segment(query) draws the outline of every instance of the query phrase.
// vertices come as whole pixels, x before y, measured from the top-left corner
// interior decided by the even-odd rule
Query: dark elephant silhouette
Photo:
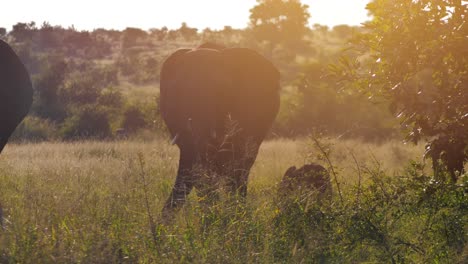
[[[0,39],[0,153],[1,153],[11,135],[17,126],[27,114],[32,103],[32,95],[33,93],[31,81],[27,70],[19,58],[10,46]]]
[[[250,169],[255,160],[260,146],[276,117],[279,107],[280,73],[272,63],[255,51],[245,48],[224,48],[219,45],[207,43],[193,49],[181,49],[170,55],[162,65],[160,83],[160,108],[162,115],[175,144],[180,148],[179,166],[173,190],[163,208],[163,213],[168,213],[185,202],[186,197],[195,186],[201,196],[212,194],[222,183],[230,193],[238,193],[244,198],[247,193],[247,182]]]
[[[452,182],[457,182],[459,175],[465,174],[464,165],[467,160],[468,162],[468,153],[465,149],[466,143],[462,140],[457,140],[447,135],[439,135],[438,137],[426,145],[425,157],[432,159],[432,165],[434,173],[437,177],[446,170],[449,174],[451,178]]]
[[[298,169],[294,166],[288,168],[284,175],[280,184],[279,191],[282,194],[287,194],[293,192],[297,190],[305,191],[309,191],[313,190],[317,191],[320,196],[325,195],[330,195],[332,190],[330,176],[327,170],[322,166],[318,164],[313,163],[307,164]]]
[[[11,47],[6,43],[0,39],[0,153],[2,152],[9,138],[19,123],[21,122],[28,112],[32,102],[32,86],[29,75],[25,67]],[[0,203],[0,225],[3,227],[2,207]]]

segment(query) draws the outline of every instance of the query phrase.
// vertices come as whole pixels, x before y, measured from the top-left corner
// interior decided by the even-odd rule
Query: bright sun
[[[117,0],[90,0],[70,1],[48,0],[39,1],[33,0],[15,0],[2,3],[2,10],[9,10],[0,16],[0,26],[9,29],[18,22],[27,22],[34,21],[39,25],[46,21],[53,25],[61,25],[65,27],[73,25],[78,29],[90,30],[101,27],[105,28],[122,29],[126,27],[137,27],[145,29],[163,27],[178,28],[184,21],[190,26],[202,29],[208,27],[216,29],[229,25],[235,28],[243,28],[247,26],[249,18],[249,10],[256,4],[256,0],[135,0],[131,1]],[[357,25],[367,20],[365,6],[369,0],[304,0],[300,2],[308,5],[311,16],[310,24],[318,23],[330,26],[341,24]]]

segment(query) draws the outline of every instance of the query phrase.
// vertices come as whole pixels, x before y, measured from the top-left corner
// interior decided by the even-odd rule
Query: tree
[[[180,35],[178,30],[169,30],[166,35],[166,39],[169,40],[177,40]]]
[[[37,29],[35,22],[32,22],[28,23],[18,23],[14,25],[12,30],[9,34],[14,37],[16,41],[21,42],[26,42],[31,41],[34,33]]]
[[[112,135],[110,126],[109,117],[108,113],[100,107],[96,105],[86,105],[74,110],[78,113],[75,113],[66,119],[61,129],[62,136],[66,139],[73,139],[94,138],[101,139],[108,138]]]
[[[273,45],[280,44],[293,45],[302,41],[304,35],[308,30],[307,24],[310,17],[307,5],[301,4],[299,0],[257,0],[258,4],[250,10],[250,27],[253,31],[255,37],[260,41],[265,41],[269,42]]]
[[[371,103],[364,95],[356,93],[348,93],[337,87],[335,78],[330,73],[328,60],[318,62],[311,62],[302,66],[298,71],[298,78],[291,83],[291,87],[282,93],[280,112],[274,128],[276,134],[292,136],[303,136],[311,133],[318,133],[330,135],[338,135],[344,138],[359,138],[368,141],[381,141],[394,136],[398,132],[395,128],[395,120],[388,112],[385,106]]]
[[[5,36],[7,32],[6,28],[2,27],[0,27],[0,38]]]
[[[92,37],[90,33],[86,31],[78,32],[74,30],[69,30],[64,38],[63,44],[69,55],[74,55],[78,54],[78,51],[83,50],[84,50],[93,46],[93,41]]]
[[[94,63],[85,63],[79,66],[81,69],[71,72],[67,75],[67,79],[59,93],[60,101],[68,105],[78,105],[93,104],[97,102],[104,91],[104,89],[114,86],[118,84],[117,72],[117,68],[112,66],[101,66]]]
[[[317,23],[313,25],[313,27],[316,31],[320,32],[325,35],[327,33],[329,29],[327,25],[322,25]]]
[[[446,168],[455,182],[457,172],[463,172],[463,163],[467,160],[468,132],[468,65],[467,46],[468,26],[466,22],[467,6],[465,1],[455,0],[374,0],[366,7],[374,18],[365,25],[365,30],[359,39],[360,48],[372,58],[367,69],[357,69],[347,62],[348,74],[353,77],[364,91],[370,95],[383,97],[391,101],[391,111],[401,119],[401,123],[406,132],[407,137],[415,143],[423,139],[428,140],[427,156],[432,158],[436,175],[441,175],[441,165]]]
[[[43,22],[43,23],[38,31],[37,30],[38,36],[38,45],[42,51],[43,50],[50,48],[56,49],[61,46],[62,46],[62,37],[59,35],[63,35],[64,29],[59,26],[53,26],[48,22]]]
[[[198,29],[196,28],[192,28],[187,25],[187,23],[183,22],[178,30],[179,31],[181,36],[187,41],[189,41],[194,40],[197,36]]]
[[[234,29],[230,26],[224,26],[223,31],[222,29],[222,33],[228,36],[233,34],[234,33]]]
[[[129,133],[133,133],[139,129],[145,127],[146,125],[145,117],[142,111],[137,107],[133,105],[129,107],[128,107],[123,114],[123,117],[122,126],[125,130],[131,132]]]
[[[214,31],[208,27],[204,29],[201,34],[202,42],[216,42],[215,39],[216,39],[215,35],[215,31]]]
[[[61,121],[65,116],[65,107],[61,101],[60,103],[59,92],[63,85],[67,71],[68,65],[62,57],[53,57],[51,56],[47,58],[48,65],[44,65],[42,72],[33,79],[34,86],[36,91],[35,98],[33,105],[33,112],[40,117],[50,119],[54,121]]]
[[[346,39],[351,37],[353,33],[354,30],[353,27],[346,25],[337,25],[333,27],[333,33],[335,33],[339,38]]]
[[[150,29],[150,31],[151,35],[156,37],[158,41],[163,41],[166,36],[168,32],[168,28],[164,26],[160,29],[154,28]]]
[[[122,40],[122,44],[124,48],[129,48],[136,45],[139,39],[143,39],[147,37],[147,32],[141,29],[137,28],[128,27],[123,31]]]

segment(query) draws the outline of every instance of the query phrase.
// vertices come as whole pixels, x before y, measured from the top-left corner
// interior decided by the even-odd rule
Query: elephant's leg
[[[255,159],[256,158],[247,158],[242,160],[240,165],[239,168],[234,171],[234,181],[231,190],[241,195],[241,197],[246,197],[247,195],[247,189],[248,179],[250,172],[250,170],[254,163]]]
[[[197,181],[195,187],[197,190],[197,194],[201,202],[205,204],[212,204],[219,200],[219,193],[217,192],[220,186],[219,175],[216,169],[215,161],[212,156],[208,156],[201,159],[199,164],[198,163],[194,172],[197,176]]]
[[[247,186],[249,174],[252,167],[255,161],[259,148],[259,144],[248,143],[237,151],[238,155],[233,163],[233,167],[232,176],[229,182],[230,184],[229,188],[231,193],[235,193],[240,194],[241,197],[246,197],[247,193]]]
[[[162,211],[164,215],[168,215],[181,206],[185,203],[187,195],[190,193],[194,186],[196,180],[193,171],[193,166],[195,158],[192,152],[188,151],[184,149],[180,149],[180,153],[179,166],[178,171],[173,189],[167,201],[166,202]]]

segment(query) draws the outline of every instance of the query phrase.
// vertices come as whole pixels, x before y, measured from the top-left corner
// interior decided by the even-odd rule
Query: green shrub
[[[75,65],[75,70],[70,72],[67,76],[67,82],[65,82],[62,89],[60,89],[59,94],[60,99],[63,103],[70,104],[91,104],[96,103],[101,94],[105,88],[115,86],[118,84],[117,73],[117,68],[112,66],[101,66],[95,63],[84,63]]]
[[[359,263],[364,262],[381,263],[454,263],[463,256],[463,251],[466,246],[466,234],[468,218],[468,201],[465,196],[466,188],[466,176],[463,184],[458,185],[445,181],[437,181],[430,177],[419,174],[420,170],[413,168],[420,165],[414,164],[411,169],[414,173],[409,172],[401,177],[389,176],[375,168],[366,168],[365,176],[370,181],[361,186],[354,186],[343,190],[343,203],[336,200],[322,203],[309,199],[308,194],[277,202],[281,209],[273,221],[275,235],[271,241],[276,262],[338,263]]]
[[[94,105],[86,105],[79,110],[70,117],[66,119],[61,130],[61,134],[64,139],[71,139],[94,138],[102,139],[107,138],[111,136],[111,131],[109,119],[107,112],[101,108]]]
[[[337,80],[331,76],[326,63],[312,63],[303,67],[303,72],[290,87],[286,88],[282,94],[280,110],[273,128],[274,133],[284,136],[301,136],[316,132],[328,135],[339,135],[348,138],[358,138],[371,141],[383,140],[399,136],[396,119],[388,111],[388,104],[374,104],[366,97],[358,93],[349,93],[338,89],[336,85]]]
[[[106,106],[110,107],[119,108],[123,105],[124,99],[122,94],[119,90],[108,88],[110,89],[105,89],[103,90],[98,98],[97,103],[102,106]]]
[[[138,130],[138,129],[146,127],[147,125],[144,114],[143,113],[139,108],[133,105],[129,107],[128,107],[123,114],[122,128],[123,128],[130,133],[132,133]]]
[[[37,117],[31,116],[27,116],[23,121],[16,129],[14,133],[11,138],[13,140],[41,141],[55,139],[58,135],[57,129],[55,124],[48,120]]]

